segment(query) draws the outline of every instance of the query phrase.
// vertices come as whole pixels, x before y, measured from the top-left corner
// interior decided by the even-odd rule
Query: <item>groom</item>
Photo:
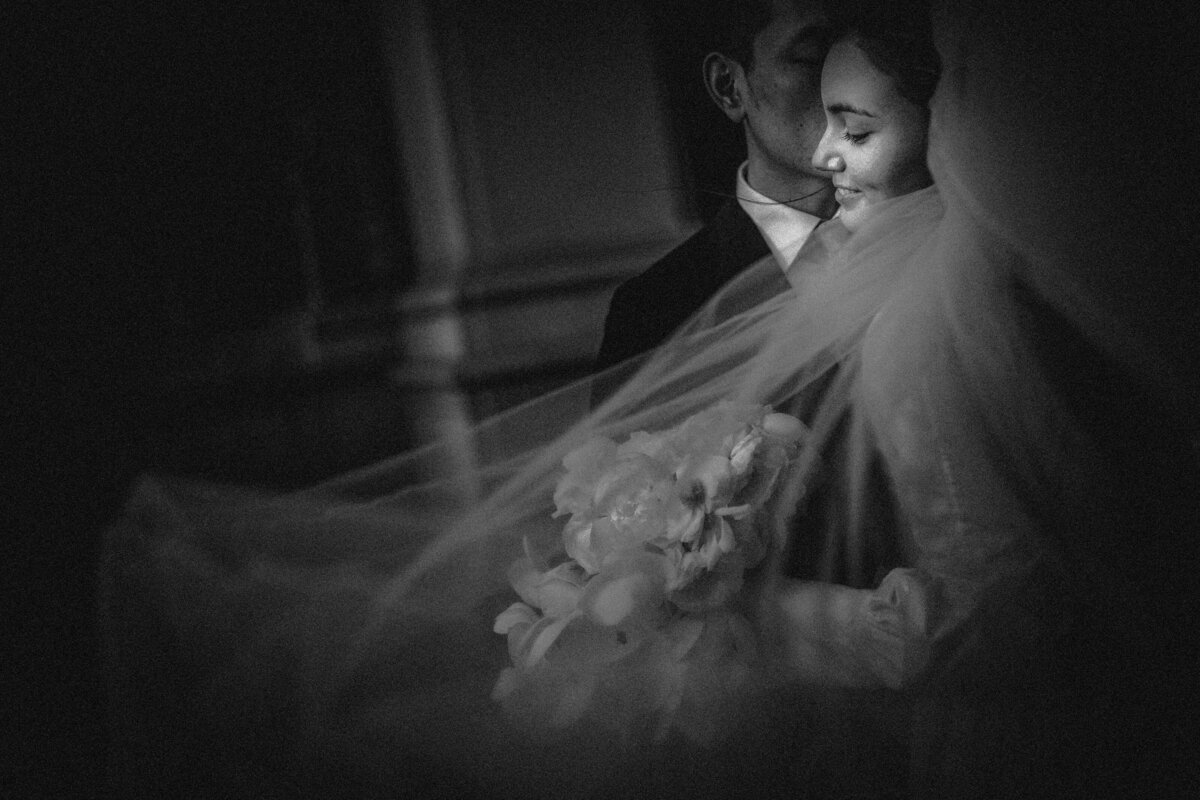
[[[729,120],[743,129],[747,156],[735,177],[736,198],[727,199],[712,221],[641,274],[623,283],[612,296],[594,372],[599,372],[652,349],[663,342],[727,282],[751,263],[771,254],[781,267],[780,289],[786,285],[781,276],[816,225],[836,210],[828,174],[814,169],[810,158],[826,125],[820,100],[820,73],[831,25],[817,0],[722,0],[705,4],[722,36],[717,49],[704,58],[703,73],[708,94]],[[594,399],[606,393],[598,386]],[[610,391],[615,381],[603,381]]]

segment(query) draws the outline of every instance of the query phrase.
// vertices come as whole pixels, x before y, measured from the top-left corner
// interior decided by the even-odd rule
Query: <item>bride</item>
[[[473,434],[482,465],[470,475],[435,475],[436,446],[282,499],[146,479],[108,540],[104,574],[119,776],[128,792],[276,796],[1081,796],[1160,793],[1181,763],[1168,744],[1189,722],[1172,703],[1196,689],[1186,661],[1185,561],[1173,558],[1195,518],[1194,445],[1170,398],[1188,396],[1172,363],[1174,318],[1148,323],[1145,303],[1170,297],[1172,251],[1154,238],[1168,230],[1121,179],[1134,168],[1088,163],[1129,143],[1122,102],[1143,102],[1136,81],[1104,98],[1085,92],[1089,110],[1115,114],[1103,137],[1076,116],[1081,88],[1114,67],[1076,54],[1106,52],[1122,28],[1087,24],[1037,3],[1018,15],[983,1],[950,4],[933,15],[938,57],[863,20],[833,44],[821,76],[828,126],[814,159],[833,173],[843,211],[816,234],[787,275],[797,291],[763,296],[771,263],[747,271],[600,407],[585,414],[589,386],[575,386],[481,425]],[[667,536],[629,556],[594,516],[602,498],[618,496],[668,448],[681,451],[678,467],[655,478],[654,488],[686,476],[699,495],[661,495]],[[774,465],[765,484],[731,478],[739,453]],[[728,423],[723,460],[688,458]],[[1056,46],[1064,17],[1079,40],[1070,52]],[[632,518],[650,508],[644,492],[628,511]],[[155,753],[158,770],[133,762]]]

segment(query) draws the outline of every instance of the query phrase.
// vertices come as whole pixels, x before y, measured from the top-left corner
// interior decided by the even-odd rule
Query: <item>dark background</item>
[[[155,469],[274,487],[297,486],[400,451],[414,441],[391,368],[405,355],[387,338],[333,368],[301,369],[305,312],[319,309],[325,325],[372,329],[389,324],[393,298],[412,281],[412,247],[404,219],[390,102],[372,3],[329,0],[201,2],[32,3],[7,5],[5,25],[12,138],[5,150],[5,261],[6,376],[5,453],[10,469],[10,522],[3,568],[8,599],[4,730],[18,742],[6,751],[1,793],[7,796],[99,796],[104,793],[105,725],[94,621],[95,571],[101,532],[118,512],[139,472]],[[702,93],[697,20],[675,3],[647,3],[657,66],[683,169],[681,190],[695,219],[709,215],[731,186],[738,139]],[[261,446],[237,447],[247,437]]]

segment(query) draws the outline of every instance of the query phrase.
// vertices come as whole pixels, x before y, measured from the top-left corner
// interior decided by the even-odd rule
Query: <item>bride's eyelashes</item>
[[[870,132],[854,133],[845,130],[842,135],[843,139],[854,144],[862,144],[870,136]]]

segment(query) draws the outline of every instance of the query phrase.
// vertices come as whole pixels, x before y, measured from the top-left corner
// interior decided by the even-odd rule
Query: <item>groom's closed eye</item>
[[[809,43],[805,43],[794,47],[789,50],[786,57],[789,62],[820,67],[824,58],[825,50],[823,46]]]
[[[798,32],[785,50],[785,57],[788,62],[820,67],[829,48],[829,31],[823,28],[817,28]]]

